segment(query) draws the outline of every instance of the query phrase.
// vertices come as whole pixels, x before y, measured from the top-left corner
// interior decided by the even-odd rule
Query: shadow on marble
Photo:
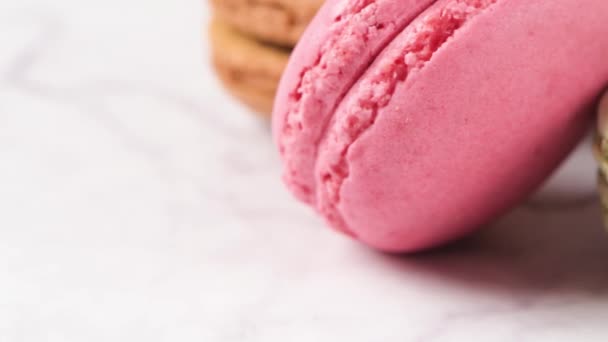
[[[414,273],[435,278],[444,283],[455,286],[461,286],[490,295],[509,296],[517,299],[522,305],[548,293],[601,298],[608,301],[608,234],[603,230],[601,220],[601,207],[591,203],[579,208],[549,210],[530,207],[520,208],[491,227],[472,236],[438,250],[413,256],[397,256],[377,255],[381,263],[400,272],[407,272],[408,276]]]

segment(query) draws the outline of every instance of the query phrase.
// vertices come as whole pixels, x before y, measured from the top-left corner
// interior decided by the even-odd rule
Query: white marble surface
[[[594,177],[585,148],[541,200],[535,200],[476,236],[439,251],[411,257],[393,257],[377,254],[328,230],[310,211],[294,202],[280,184],[277,160],[267,127],[225,96],[208,68],[207,47],[200,44],[201,12],[204,22],[210,13],[195,0],[158,1],[154,0],[2,0],[0,10],[0,342],[77,341],[227,341],[604,341],[608,339],[608,241],[601,228],[598,208],[589,196]],[[556,210],[555,190],[562,193]],[[579,205],[563,204],[581,198]]]

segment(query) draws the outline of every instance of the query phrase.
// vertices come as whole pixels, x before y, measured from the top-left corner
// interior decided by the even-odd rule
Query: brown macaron
[[[305,29],[325,0],[211,0],[216,18],[245,33],[259,40],[274,44],[290,47],[294,46]]]
[[[270,115],[276,90],[281,76],[289,57],[290,51],[289,49],[266,44],[250,38],[223,22],[217,19],[212,22],[209,32],[212,51],[212,59],[217,75],[227,89],[236,97],[249,107],[263,115]]]

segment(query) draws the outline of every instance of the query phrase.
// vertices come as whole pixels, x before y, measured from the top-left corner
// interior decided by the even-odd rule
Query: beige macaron
[[[598,179],[598,188],[603,210],[604,221],[608,229],[608,96],[604,96],[604,98],[599,105],[597,132],[594,148],[595,155],[600,167]]]
[[[216,18],[227,24],[256,39],[278,45],[293,47],[324,1],[322,0],[210,0]]]
[[[220,20],[213,20],[209,32],[212,51],[212,59],[214,67],[219,78],[227,89],[237,98],[255,111],[263,115],[270,115],[274,97],[280,78],[289,58],[290,50],[288,49],[262,43],[244,35],[235,29]]]

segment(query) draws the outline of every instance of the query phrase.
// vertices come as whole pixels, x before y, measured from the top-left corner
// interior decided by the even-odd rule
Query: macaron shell
[[[220,20],[214,19],[209,28],[209,35],[212,53],[212,62],[217,75],[225,87],[238,99],[252,109],[265,116],[269,116],[272,110],[272,106],[278,83],[289,57],[289,50],[265,44],[246,36]]]
[[[323,0],[258,0],[254,1],[248,0],[210,0],[214,10],[215,16],[253,38],[266,42],[283,46],[293,47],[308,24],[315,14],[319,7],[323,4]]]
[[[379,112],[374,124],[351,145],[346,156],[350,171],[341,188],[338,209],[351,232],[364,242],[381,249],[391,251],[413,251],[439,244],[462,235],[478,227],[523,199],[557,166],[580,138],[592,117],[585,113],[608,82],[608,37],[606,33],[607,1],[562,0],[556,1],[502,0],[459,30],[437,51],[426,65],[398,85],[390,103]],[[398,48],[399,37],[376,59],[375,66],[392,48]],[[348,103],[356,84],[342,104]],[[323,148],[332,149],[330,143]]]
[[[604,95],[602,99],[600,101],[598,108],[598,129],[599,133],[603,136],[608,136],[608,95]]]

